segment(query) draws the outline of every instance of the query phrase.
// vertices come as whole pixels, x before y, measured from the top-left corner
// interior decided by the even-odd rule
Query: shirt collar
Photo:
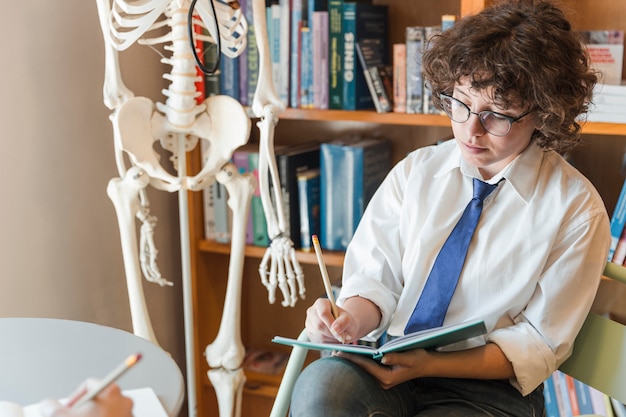
[[[518,195],[527,202],[531,199],[533,191],[536,185],[537,179],[544,156],[544,151],[532,140],[529,145],[521,154],[501,171],[488,181],[491,183],[498,183],[502,178],[506,178]],[[462,157],[460,150],[454,139],[437,146],[444,146],[449,147],[449,157],[444,160],[440,167],[434,175],[436,177],[444,175],[454,170],[459,169],[462,174],[474,178],[482,178],[477,168],[466,164]]]

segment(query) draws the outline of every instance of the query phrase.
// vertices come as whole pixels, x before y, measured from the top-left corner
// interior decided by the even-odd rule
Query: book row
[[[560,371],[555,371],[544,383],[544,394],[546,410],[546,417],[565,417],[585,415],[594,415],[608,417],[626,417],[626,407],[622,403]]]
[[[295,247],[307,251],[312,249],[311,235],[318,235],[323,249],[341,251],[345,250],[371,197],[391,168],[391,144],[389,140],[350,135],[323,143],[311,142],[296,145],[276,147],[276,160],[289,235]],[[257,190],[252,200],[246,235],[246,244],[266,247],[269,243],[266,221],[258,190],[258,144],[245,145],[234,152],[232,160],[242,174],[251,173],[257,180]],[[205,235],[206,239],[226,243],[230,242],[231,214],[227,204],[228,194],[222,184],[215,183],[203,191]]]

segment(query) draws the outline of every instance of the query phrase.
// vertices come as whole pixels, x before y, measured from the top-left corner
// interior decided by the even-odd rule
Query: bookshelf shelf
[[[450,127],[450,120],[446,115],[428,114],[381,113],[367,110],[354,111],[336,110],[298,109],[292,108],[288,108],[280,115],[280,119],[291,120],[324,121],[347,121],[388,125],[409,126],[440,127]],[[583,134],[604,135],[626,135],[626,124],[612,123],[587,122],[583,124],[582,130]]]
[[[221,243],[209,240],[203,240],[198,243],[198,250],[201,252],[225,255],[230,254],[230,244]],[[340,267],[343,265],[344,253],[342,252],[330,251],[324,251],[324,260],[327,266],[333,266]],[[307,252],[296,250],[296,257],[301,264],[312,265],[317,265],[317,261],[315,253],[313,251]],[[245,246],[245,256],[248,258],[253,258],[260,259],[264,256],[266,249],[265,247],[252,246]]]

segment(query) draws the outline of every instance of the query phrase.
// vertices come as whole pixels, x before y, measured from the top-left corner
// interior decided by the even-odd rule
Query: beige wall
[[[54,1],[12,1],[0,17],[0,31],[3,47],[0,68],[0,179],[2,185],[0,211],[0,317],[19,316],[40,316],[89,321],[132,331],[117,225],[114,209],[105,191],[108,180],[116,175],[109,111],[102,102],[104,56],[95,0],[76,0]],[[161,345],[172,354],[184,372],[184,348],[177,196],[149,189],[153,212],[159,219],[156,236],[162,274],[174,282],[174,287],[162,288],[148,282],[144,285],[156,334]],[[128,86],[138,94],[160,100],[161,83],[159,57],[148,49],[139,47],[123,54],[123,75]]]

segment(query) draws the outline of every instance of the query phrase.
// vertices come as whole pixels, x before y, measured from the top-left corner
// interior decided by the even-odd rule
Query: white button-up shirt
[[[603,201],[591,183],[556,152],[542,150],[533,143],[489,183],[505,179],[485,201],[483,211],[469,248],[465,263],[443,325],[474,319],[484,319],[488,332],[485,340],[498,344],[513,365],[516,377],[511,383],[525,396],[540,384],[570,355],[574,340],[592,304],[607,257],[610,240],[609,220]],[[465,164],[455,141],[451,140],[440,145],[417,149],[396,165],[370,201],[346,253],[343,274],[342,289],[337,301],[340,305],[348,298],[357,295],[371,300],[379,307],[382,317],[380,328],[371,335],[377,338],[386,328],[390,335],[401,335],[420,295],[436,256],[473,195],[472,177],[481,178],[476,168]],[[477,345],[476,339],[453,346],[458,349]]]

